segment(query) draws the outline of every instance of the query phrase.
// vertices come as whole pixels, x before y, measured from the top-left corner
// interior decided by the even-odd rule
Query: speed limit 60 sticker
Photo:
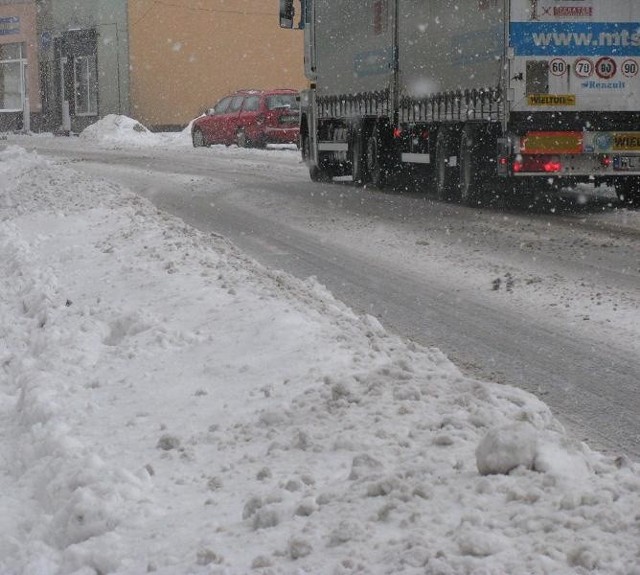
[[[568,65],[563,59],[559,58],[555,58],[549,63],[549,68],[552,74],[556,76],[562,76],[566,74],[568,70]]]

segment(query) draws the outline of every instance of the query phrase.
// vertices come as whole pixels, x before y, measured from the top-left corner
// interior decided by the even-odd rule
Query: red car
[[[297,90],[287,89],[277,89],[275,90],[241,90],[223,98],[203,116],[193,120],[191,133],[194,148],[214,144],[263,147],[270,143],[299,143],[299,99]]]

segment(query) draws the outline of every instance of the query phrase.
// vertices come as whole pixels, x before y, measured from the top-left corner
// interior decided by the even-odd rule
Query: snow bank
[[[80,133],[79,137],[92,142],[110,145],[121,145],[152,146],[160,143],[161,139],[158,135],[153,133],[137,121],[125,116],[110,114],[99,120],[86,128]]]
[[[387,333],[375,318],[357,316],[312,279],[303,281],[257,265],[220,237],[202,234],[115,185],[85,178],[72,170],[15,147],[0,152],[0,432],[4,440],[0,446],[0,574],[262,574],[568,574],[601,573],[627,575],[640,574],[640,473],[636,464],[606,457],[569,438],[544,404],[520,389],[467,379],[438,350],[424,348]]]

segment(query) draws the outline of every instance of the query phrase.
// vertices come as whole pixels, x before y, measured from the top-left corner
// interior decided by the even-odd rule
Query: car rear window
[[[267,97],[267,108],[271,110],[279,108],[299,109],[297,98],[296,94],[278,94],[276,95],[272,95]]]

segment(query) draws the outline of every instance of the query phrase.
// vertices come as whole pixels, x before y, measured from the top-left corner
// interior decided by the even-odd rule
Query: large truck
[[[355,183],[381,186],[403,173],[430,173],[439,198],[477,205],[493,190],[508,188],[519,191],[552,190],[582,182],[614,186],[619,198],[630,205],[640,205],[640,0],[280,0],[280,27],[304,29],[304,65],[310,88],[301,93],[301,150],[312,180],[328,180],[336,176],[352,176]]]

